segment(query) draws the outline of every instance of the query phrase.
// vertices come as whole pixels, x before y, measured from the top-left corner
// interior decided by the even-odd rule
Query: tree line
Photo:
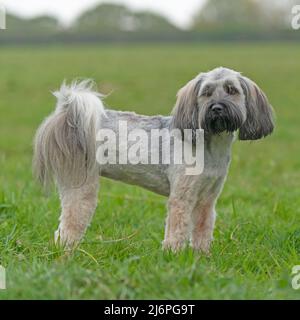
[[[63,26],[55,17],[43,16],[31,19],[24,19],[8,13],[6,19],[8,29],[0,31],[0,44],[15,43],[86,42],[141,42],[154,41],[158,42],[177,41],[202,41],[227,40],[231,41],[238,40],[300,40],[300,32],[291,29],[292,7],[298,1],[290,0],[207,0],[203,6],[194,16],[188,29],[184,30],[177,27],[166,18],[156,13],[145,11],[135,12],[122,5],[104,3],[84,12],[69,26]]]

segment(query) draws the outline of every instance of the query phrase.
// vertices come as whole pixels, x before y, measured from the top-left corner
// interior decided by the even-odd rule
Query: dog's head
[[[213,134],[218,134],[222,132],[233,132],[239,130],[239,139],[244,140],[256,140],[271,134],[274,128],[273,117],[273,111],[266,96],[263,92],[254,82],[235,71],[221,67],[206,73],[202,73],[188,83],[178,92],[177,99],[173,112],[172,127],[182,129],[197,129],[202,128],[206,132]]]

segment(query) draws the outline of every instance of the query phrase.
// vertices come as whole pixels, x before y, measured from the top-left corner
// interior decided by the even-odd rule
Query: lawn
[[[7,290],[0,291],[0,299],[236,299],[300,299],[300,290],[291,289],[291,268],[300,263],[300,153],[299,144],[300,122],[300,44],[242,44],[155,46],[127,46],[0,48],[0,263],[7,268]],[[72,255],[66,255],[53,244],[53,236],[58,224],[59,204],[56,193],[45,195],[31,175],[32,141],[35,130],[43,118],[54,108],[55,100],[51,93],[63,80],[78,77],[90,77],[96,80],[101,91],[110,94],[105,104],[115,109],[130,110],[147,114],[168,114],[174,104],[177,90],[198,73],[221,65],[236,69],[253,79],[264,89],[276,111],[277,125],[275,133],[261,142],[235,142],[231,167],[226,185],[217,205],[218,215],[211,255],[203,256],[188,249],[178,254],[161,251],[165,216],[165,198],[136,187],[102,179],[100,201],[92,224],[83,242]]]

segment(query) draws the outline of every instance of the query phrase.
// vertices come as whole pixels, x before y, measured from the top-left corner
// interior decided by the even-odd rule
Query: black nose
[[[224,107],[222,104],[215,104],[211,106],[211,110],[214,112],[219,113],[223,111]]]

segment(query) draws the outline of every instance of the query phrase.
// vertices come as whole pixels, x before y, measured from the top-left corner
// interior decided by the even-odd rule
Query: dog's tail
[[[53,93],[57,98],[57,104],[56,109],[40,126],[36,134],[34,144],[34,153],[33,166],[34,174],[46,188],[53,180],[67,187],[77,187],[84,183],[88,176],[93,173],[96,167],[96,133],[100,126],[101,117],[105,115],[103,104],[101,100],[102,95],[93,90],[93,83],[90,79],[79,82],[75,81],[68,87],[64,82],[59,91]]]

